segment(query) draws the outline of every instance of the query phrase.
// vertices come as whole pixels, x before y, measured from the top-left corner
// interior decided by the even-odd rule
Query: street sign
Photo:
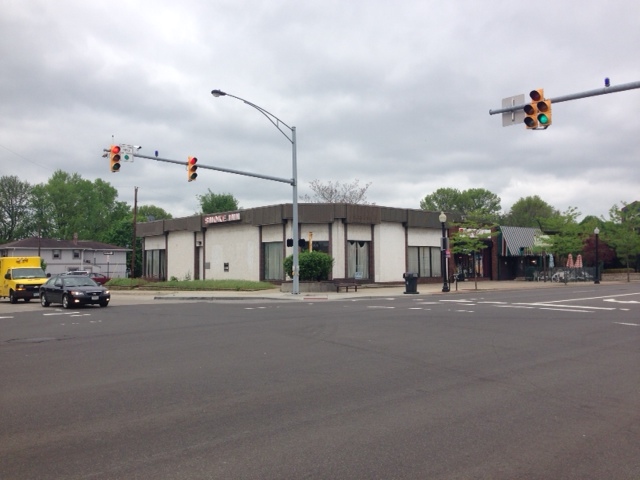
[[[506,112],[502,113],[502,123],[503,127],[519,124],[522,124],[526,116],[524,110],[520,109],[515,111]],[[512,97],[508,97],[502,100],[502,108],[506,108],[513,107],[517,105],[524,105],[524,94],[520,94]]]
[[[120,143],[121,151],[120,153],[121,157],[121,161],[126,162],[133,162],[134,156],[134,149],[133,145],[121,144]]]

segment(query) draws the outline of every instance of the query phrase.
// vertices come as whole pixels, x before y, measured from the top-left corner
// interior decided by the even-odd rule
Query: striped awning
[[[541,237],[544,237],[540,229],[536,228],[522,227],[515,227],[501,226],[500,229],[502,237],[502,256],[512,256],[533,255],[532,247],[539,246]]]

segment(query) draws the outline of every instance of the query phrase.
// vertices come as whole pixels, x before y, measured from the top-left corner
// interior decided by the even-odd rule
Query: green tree
[[[491,238],[498,233],[492,231],[493,226],[489,225],[483,225],[479,223],[471,221],[467,221],[456,225],[457,231],[450,236],[450,248],[453,253],[458,254],[472,254],[474,255],[489,247]],[[477,275],[474,275],[475,289],[477,289]]]
[[[217,194],[208,189],[207,193],[203,195],[196,195],[201,205],[201,213],[206,214],[222,212],[228,212],[238,210],[240,209],[237,199],[231,193],[221,194]]]
[[[439,211],[457,213],[461,215],[468,220],[481,223],[493,223],[498,220],[501,208],[500,204],[501,200],[499,196],[483,188],[474,188],[462,191],[454,188],[440,188],[431,194],[424,197],[420,202],[420,208],[427,211]]]
[[[625,266],[627,270],[627,281],[630,281],[630,264],[635,261],[640,252],[640,203],[635,202],[620,209],[616,204],[610,210],[610,214],[611,222],[607,224],[607,229],[604,235],[606,242],[614,248],[618,257]]]
[[[32,187],[26,182],[21,182],[17,176],[4,176],[0,178],[0,243],[5,243],[23,238],[25,236],[30,236],[31,198]]]
[[[549,235],[549,239],[550,247],[548,251],[552,252],[562,259],[567,257],[569,253],[576,255],[581,252],[585,240],[588,236],[585,226],[579,224],[576,219],[581,215],[576,207],[569,207],[567,210],[552,217],[544,219],[540,222],[539,226],[543,232]]]
[[[76,233],[79,239],[101,240],[112,224],[129,214],[130,208],[126,203],[117,201],[117,190],[105,181],[98,179],[93,182],[84,179],[78,174],[69,174],[58,169],[48,181],[38,189],[39,203],[46,206],[47,213],[43,213],[41,221],[47,224],[45,228],[53,237],[64,239],[72,239]]]
[[[525,227],[530,227],[535,228],[540,227],[540,223],[561,215],[560,213],[550,205],[544,201],[539,196],[535,195],[521,198],[513,204],[509,212],[504,217],[501,222],[504,226]]]

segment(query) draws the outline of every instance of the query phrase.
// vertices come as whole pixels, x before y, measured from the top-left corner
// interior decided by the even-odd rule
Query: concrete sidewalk
[[[569,288],[576,286],[592,285],[592,283],[570,283],[534,282],[517,280],[519,281],[477,281],[477,290],[475,282],[471,281],[455,283],[450,285],[450,292],[442,292],[443,284],[418,284],[416,294],[406,294],[404,284],[393,286],[361,285],[357,291],[342,292],[306,292],[295,295],[291,293],[282,292],[276,288],[268,290],[254,291],[188,291],[136,290],[111,290],[112,298],[116,298],[120,296],[139,296],[147,301],[151,299],[161,301],[208,301],[231,300],[264,300],[287,301],[338,300],[364,299],[371,298],[405,296],[449,295],[466,294],[484,291],[555,288]]]

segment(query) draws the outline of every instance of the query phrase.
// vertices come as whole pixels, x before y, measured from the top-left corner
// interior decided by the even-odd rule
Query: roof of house
[[[95,241],[83,240],[62,240],[32,237],[15,241],[0,245],[0,249],[44,249],[75,250],[79,249],[83,250],[116,251],[123,251],[127,252],[131,250],[127,248]]]

